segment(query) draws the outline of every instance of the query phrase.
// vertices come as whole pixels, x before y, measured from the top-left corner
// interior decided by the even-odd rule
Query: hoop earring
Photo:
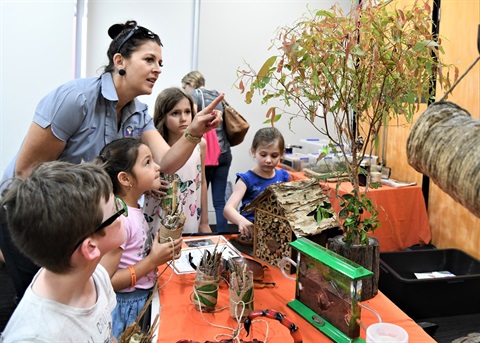
[[[123,76],[127,73],[126,72],[123,68],[121,69],[119,69],[118,72],[119,75]]]

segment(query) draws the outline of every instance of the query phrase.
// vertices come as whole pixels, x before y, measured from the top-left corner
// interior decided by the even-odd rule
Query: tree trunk
[[[373,277],[362,280],[362,287],[361,300],[364,301],[373,298],[378,292],[379,271],[380,257],[380,247],[377,239],[369,236],[369,245],[352,245],[348,248],[343,240],[343,236],[338,236],[329,240],[328,249],[356,263],[373,272]]]
[[[439,102],[433,104],[421,115],[412,128],[407,141],[407,155],[409,164],[417,171],[426,175],[440,188],[475,215],[480,218],[480,121],[475,119],[464,109],[451,102]]]

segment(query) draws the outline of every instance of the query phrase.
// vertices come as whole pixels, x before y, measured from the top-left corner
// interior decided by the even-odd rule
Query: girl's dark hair
[[[121,186],[117,176],[121,172],[125,172],[133,175],[134,179],[136,177],[133,170],[138,155],[139,147],[143,144],[140,139],[132,138],[122,138],[113,141],[106,145],[101,151],[99,156],[93,161],[97,164],[101,164],[111,178],[113,186],[113,193],[117,195],[121,194]]]
[[[104,73],[110,72],[114,72],[114,66],[113,57],[116,53],[120,53],[125,58],[130,58],[133,52],[137,50],[139,46],[140,46],[149,40],[154,40],[159,46],[163,46],[158,35],[144,27],[138,26],[136,20],[130,20],[123,24],[115,24],[110,27],[108,31],[109,36],[113,39],[107,52],[108,60],[108,64],[104,69]]]
[[[192,115],[192,121],[195,113],[194,110],[194,103],[193,99],[191,95],[185,93],[181,88],[175,87],[170,87],[172,88],[167,88],[161,91],[158,95],[155,103],[153,121],[154,119],[154,124],[158,131],[168,143],[169,137],[168,130],[165,125],[167,113],[169,113],[176,106],[178,102],[185,98],[188,99]]]
[[[267,146],[278,142],[279,149],[282,153],[285,149],[285,145],[284,138],[280,131],[273,127],[268,127],[260,129],[256,132],[252,142],[252,149],[256,151],[260,144]]]

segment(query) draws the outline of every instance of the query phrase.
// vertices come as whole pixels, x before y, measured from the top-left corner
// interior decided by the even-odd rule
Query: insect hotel
[[[289,243],[293,241],[298,237],[305,237],[321,245],[325,246],[327,239],[341,233],[339,223],[331,207],[328,197],[317,180],[312,179],[273,184],[269,186],[245,207],[245,211],[255,211],[254,234],[254,256],[279,268],[283,257],[294,258]],[[293,268],[288,265],[292,273]]]

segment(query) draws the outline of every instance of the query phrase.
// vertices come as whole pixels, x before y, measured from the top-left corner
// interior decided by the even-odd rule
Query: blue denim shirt
[[[67,143],[57,160],[79,163],[83,161],[92,161],[106,144],[116,139],[126,137],[133,137],[140,138],[143,131],[155,130],[152,118],[148,113],[148,106],[135,99],[125,106],[122,110],[121,126],[117,128],[116,106],[118,98],[111,74],[107,72],[98,78],[89,78],[72,80],[60,86],[51,92],[41,100],[37,107],[32,121],[44,128],[51,126],[52,133],[60,140]],[[15,165],[18,153],[16,155],[6,168],[3,179],[14,177]]]

